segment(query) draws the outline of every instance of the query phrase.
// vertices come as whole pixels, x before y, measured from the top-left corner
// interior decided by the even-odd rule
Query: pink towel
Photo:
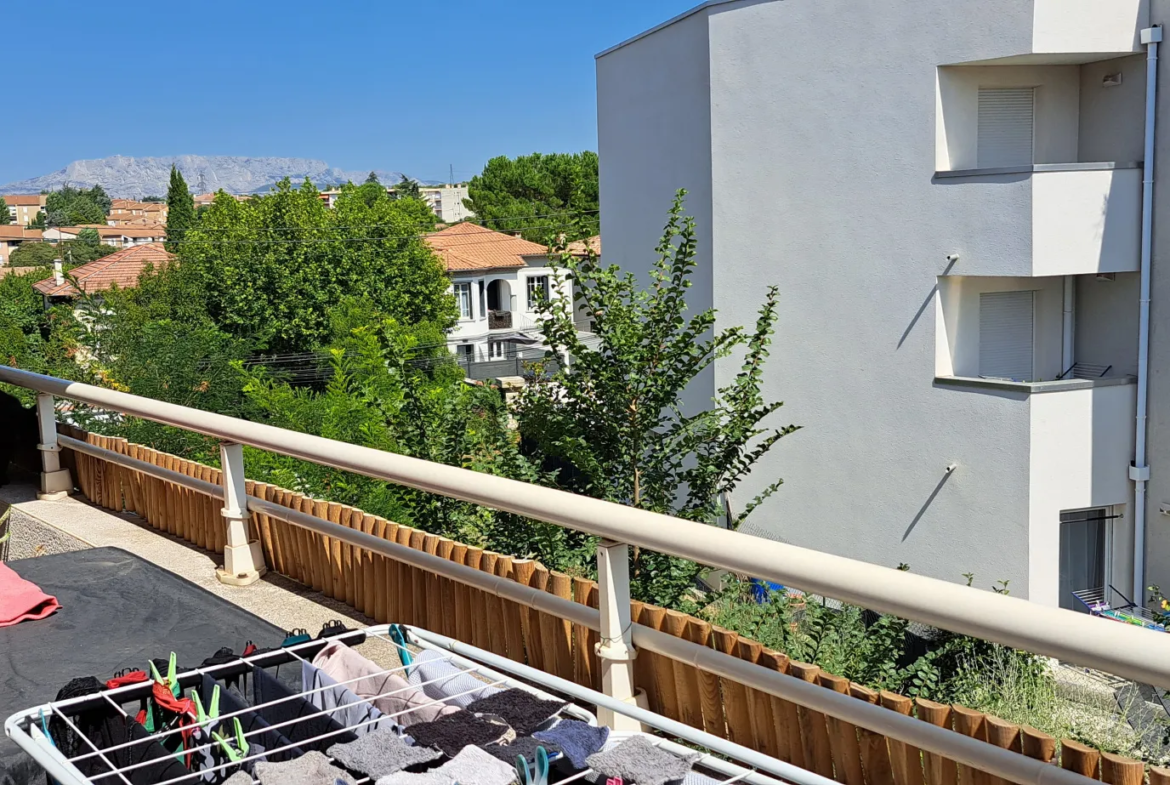
[[[441,716],[459,711],[458,707],[438,703],[396,674],[385,674],[383,669],[341,642],[333,642],[324,648],[314,659],[312,664],[339,682],[349,682],[344,685],[358,696],[369,701],[384,714],[394,715],[394,721],[403,726],[432,721]]]
[[[45,594],[34,584],[23,579],[5,564],[0,563],[0,627],[10,626],[26,620],[33,620],[45,618],[60,608],[60,604],[56,598]]]

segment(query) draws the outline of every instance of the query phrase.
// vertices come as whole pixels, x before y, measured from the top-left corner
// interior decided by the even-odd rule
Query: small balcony
[[[501,310],[490,310],[488,313],[488,324],[489,330],[494,330],[511,329],[513,321],[512,318],[512,312]]]

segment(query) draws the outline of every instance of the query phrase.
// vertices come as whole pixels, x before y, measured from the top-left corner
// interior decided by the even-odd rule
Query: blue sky
[[[4,61],[13,66],[9,74],[23,98],[9,104],[0,123],[0,183],[46,174],[74,160],[112,155],[161,156],[183,154],[311,157],[348,169],[394,169],[422,179],[445,179],[451,164],[458,180],[471,177],[492,155],[596,149],[594,54],[696,4],[699,0],[445,0],[335,0],[328,2],[253,0],[186,2],[167,0],[132,6],[69,1],[6,17]]]

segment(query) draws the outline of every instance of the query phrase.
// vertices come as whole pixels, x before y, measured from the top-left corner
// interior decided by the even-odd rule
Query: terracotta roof
[[[495,231],[475,224],[464,222],[427,235],[425,241],[444,262],[448,271],[480,270],[525,267],[525,256],[547,255],[546,247],[519,237]]]
[[[1,195],[8,206],[39,206],[45,203],[46,196],[38,194],[14,194],[10,195]]]
[[[0,241],[22,240],[29,239],[42,239],[42,233],[40,230],[30,229],[17,225],[0,225]]]
[[[596,255],[600,256],[601,252],[601,240],[600,235],[595,235],[584,241],[577,241],[570,243],[567,247],[568,253],[585,256],[587,247],[591,249]]]
[[[129,226],[123,225],[111,227],[103,226],[96,227],[100,237],[115,237],[122,236],[134,238],[153,237],[165,237],[165,226],[157,223],[149,223],[151,224]]]
[[[163,266],[175,257],[166,251],[161,243],[149,243],[119,251],[74,269],[70,272],[87,294],[107,290],[116,283],[119,288],[136,287],[139,277],[148,265]],[[48,296],[75,297],[79,292],[69,280],[60,285],[51,277],[34,284],[34,288]]]

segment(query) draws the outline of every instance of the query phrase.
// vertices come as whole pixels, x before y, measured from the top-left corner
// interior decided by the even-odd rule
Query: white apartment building
[[[786,401],[774,423],[805,426],[774,449],[736,496],[741,505],[779,476],[785,485],[744,524],[754,534],[953,581],[971,572],[980,588],[1005,579],[1012,595],[1074,608],[1073,591],[1111,585],[1132,597],[1135,582],[1170,584],[1170,492],[1170,278],[1157,265],[1170,262],[1170,226],[1153,237],[1147,458],[1135,454],[1139,392],[1147,382],[1139,363],[1147,45],[1170,12],[1168,0],[900,0],[713,0],[597,55],[601,215],[607,262],[645,274],[674,192],[686,187],[700,242],[693,304],[718,309],[718,328],[753,324],[766,284],[780,287],[779,323],[769,362],[766,397]],[[1159,97],[1157,216],[1168,206],[1170,90]],[[718,361],[689,394],[700,406],[740,371],[737,357]],[[1144,516],[1136,511],[1145,470],[1130,466],[1150,466]]]
[[[542,342],[537,316],[537,304],[541,298],[572,297],[572,292],[568,281],[559,281],[549,265],[546,247],[513,235],[501,233],[472,223],[459,223],[426,236],[426,241],[443,261],[452,281],[452,290],[460,309],[459,320],[447,340],[452,349],[464,362],[483,362],[510,359],[520,349],[539,346]]]
[[[446,184],[437,186],[419,185],[420,197],[429,205],[438,219],[444,223],[453,224],[473,218],[475,214],[464,206],[463,200],[468,197],[468,186],[464,184]],[[320,198],[332,209],[341,192],[338,188],[321,191]],[[391,194],[395,193],[395,186],[389,186],[385,189]]]

